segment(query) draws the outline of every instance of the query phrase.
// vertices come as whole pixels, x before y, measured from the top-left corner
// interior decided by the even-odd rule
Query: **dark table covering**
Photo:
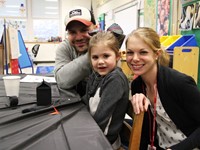
[[[31,150],[74,150],[111,150],[112,148],[104,135],[101,130],[91,116],[83,103],[81,102],[70,100],[71,101],[60,99],[56,84],[51,84],[52,94],[52,105],[40,109],[25,113],[22,113],[23,109],[36,108],[36,88],[38,83],[20,83],[20,87],[19,102],[18,106],[13,108],[9,107],[9,100],[6,96],[3,81],[1,75],[0,80],[0,150],[20,150],[24,149]],[[53,104],[60,114],[52,114],[55,110]]]

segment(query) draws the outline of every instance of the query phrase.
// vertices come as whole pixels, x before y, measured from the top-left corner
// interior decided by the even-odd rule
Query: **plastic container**
[[[169,49],[166,47],[168,47],[182,36],[180,35],[173,35],[175,36],[170,36],[163,42],[162,43],[163,46],[167,48],[165,49]]]
[[[189,37],[188,40],[183,43],[184,44],[180,46],[198,46],[197,43],[195,36],[196,35],[184,35]]]
[[[172,52],[173,54],[174,47],[187,46],[197,46],[197,41],[196,43],[195,35],[183,35],[167,48],[168,53],[169,52]]]
[[[162,43],[168,38],[170,37],[168,36],[161,36],[160,39],[161,44]]]
[[[15,96],[19,97],[20,80],[21,77],[19,76],[5,76],[1,78],[3,78],[6,94],[6,96]]]

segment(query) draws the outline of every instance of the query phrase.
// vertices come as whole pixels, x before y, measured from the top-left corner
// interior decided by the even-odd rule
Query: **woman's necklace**
[[[153,108],[153,119],[152,132],[151,132],[150,133],[150,144],[148,144],[148,146],[147,150],[156,150],[156,147],[154,146],[155,136],[156,132],[155,134],[156,119],[156,110],[157,94],[157,84],[154,84],[154,86],[153,91],[149,90],[151,91],[147,91],[149,89],[146,89],[146,94],[146,95],[150,94],[151,95],[150,99],[151,97],[150,101]],[[151,121],[149,121],[149,126],[151,127]],[[150,118],[149,120],[151,120]],[[150,132],[151,130],[150,128]],[[148,96],[147,97],[148,99]]]

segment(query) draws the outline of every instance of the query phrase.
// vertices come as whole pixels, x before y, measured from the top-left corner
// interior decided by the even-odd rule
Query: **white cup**
[[[15,96],[19,97],[19,93],[20,81],[20,76],[5,76],[3,77],[4,83],[4,85],[7,97],[8,96]]]

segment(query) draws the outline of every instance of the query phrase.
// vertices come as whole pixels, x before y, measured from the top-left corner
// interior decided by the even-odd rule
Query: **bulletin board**
[[[127,8],[122,9],[122,10],[117,11],[114,13],[114,17],[115,23],[119,24],[122,29],[123,29],[124,33],[124,35],[127,35],[132,31],[138,27],[138,10],[137,3],[132,5]],[[125,50],[125,39],[124,41],[121,48],[123,50]]]

